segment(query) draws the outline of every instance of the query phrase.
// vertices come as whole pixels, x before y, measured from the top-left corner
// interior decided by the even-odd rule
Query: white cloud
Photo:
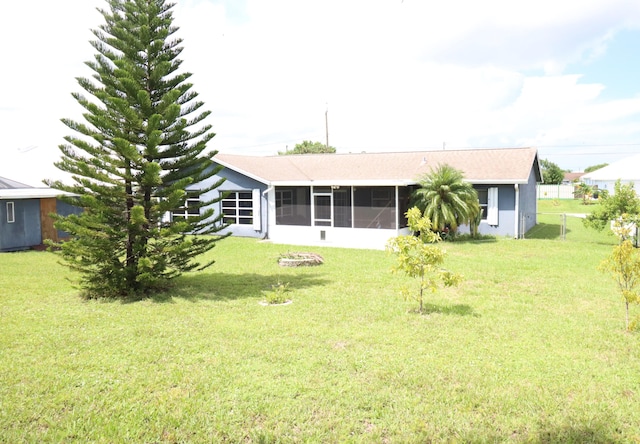
[[[325,110],[329,109],[329,142],[341,151],[399,150],[446,147],[586,144],[592,141],[615,144],[638,140],[640,129],[634,122],[640,113],[640,104],[634,96],[608,103],[602,99],[603,84],[588,84],[576,73],[564,73],[566,65],[581,60],[596,63],[617,31],[640,25],[640,3],[623,0],[588,0],[579,3],[544,0],[521,2],[501,0],[450,2],[425,2],[418,0],[219,0],[178,0],[174,13],[179,37],[184,38],[183,67],[194,74],[190,81],[212,114],[209,120],[217,134],[210,148],[244,153],[271,154],[307,139],[325,141]],[[81,111],[69,94],[79,90],[74,77],[91,75],[83,62],[92,58],[90,30],[103,22],[94,7],[107,5],[99,0],[23,0],[5,5],[0,21],[0,41],[9,42],[3,50],[13,69],[0,70],[0,80],[5,87],[0,105],[0,130],[4,134],[0,175],[31,182],[58,173],[51,165],[68,130],[58,121],[62,117],[78,118]],[[29,146],[39,147],[24,154],[17,150]]]

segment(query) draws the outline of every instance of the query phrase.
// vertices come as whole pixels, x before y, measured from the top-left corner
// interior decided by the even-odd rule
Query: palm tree
[[[465,181],[462,172],[450,166],[445,164],[432,171],[421,178],[418,182],[421,186],[413,193],[413,203],[430,219],[435,230],[455,234],[460,224],[470,224],[473,228],[480,211],[477,192],[470,183]]]
[[[581,196],[585,205],[589,203],[589,201],[593,195],[594,189],[593,187],[583,182],[579,182],[575,187],[574,196],[577,197]]]

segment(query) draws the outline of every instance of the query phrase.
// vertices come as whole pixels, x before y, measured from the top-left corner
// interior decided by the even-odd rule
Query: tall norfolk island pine
[[[217,174],[212,161],[215,151],[205,152],[206,146],[215,134],[202,121],[209,115],[209,111],[199,111],[204,102],[196,101],[197,94],[186,81],[191,74],[178,72],[180,65],[181,39],[173,37],[178,28],[172,25],[171,5],[163,0],[107,0],[109,10],[100,10],[106,22],[93,32],[96,38],[91,44],[96,50],[95,60],[86,63],[94,72],[92,79],[78,78],[78,83],[92,98],[74,92],[73,96],[84,109],[85,124],[63,118],[64,123],[79,135],[65,137],[67,144],[59,145],[63,155],[56,167],[73,175],[73,185],[56,182],[48,184],[78,196],[73,203],[83,208],[82,214],[56,218],[56,227],[69,233],[72,239],[60,245],[60,253],[65,263],[80,274],[79,283],[89,296],[122,296],[143,294],[166,285],[168,281],[184,272],[209,266],[212,262],[200,264],[194,258],[211,249],[222,236],[216,234],[222,227],[220,215],[213,218],[213,209],[201,210],[199,216],[167,222],[163,216],[169,211],[184,207],[187,186]],[[203,194],[221,185],[219,181],[199,193]],[[217,200],[200,201],[198,207],[206,207]]]

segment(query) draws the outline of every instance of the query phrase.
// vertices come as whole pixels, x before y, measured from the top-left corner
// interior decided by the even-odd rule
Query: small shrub
[[[639,317],[630,322],[629,308],[630,304],[640,304],[640,256],[629,239],[622,241],[619,245],[615,246],[611,255],[602,262],[599,267],[601,271],[609,273],[616,283],[625,303],[625,324],[628,331],[636,330],[638,325]]]
[[[266,292],[266,302],[271,305],[276,304],[282,304],[288,301],[287,294],[289,291],[289,283],[283,283],[278,280],[278,283],[271,285],[271,291]]]
[[[485,234],[478,234],[474,235],[465,233],[465,234],[458,235],[448,241],[453,242],[461,242],[478,241],[482,240],[483,241],[495,241],[497,236]]]

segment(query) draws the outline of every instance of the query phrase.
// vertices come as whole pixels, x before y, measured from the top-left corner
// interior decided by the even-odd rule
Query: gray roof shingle
[[[250,156],[219,153],[213,158],[219,163],[264,183],[307,183],[311,182],[329,184],[386,183],[405,184],[416,183],[417,179],[443,164],[447,164],[461,171],[468,182],[475,183],[527,183],[534,167],[537,181],[541,180],[536,148],[503,148],[495,149],[452,150],[380,153],[334,154],[314,154],[267,156]]]

